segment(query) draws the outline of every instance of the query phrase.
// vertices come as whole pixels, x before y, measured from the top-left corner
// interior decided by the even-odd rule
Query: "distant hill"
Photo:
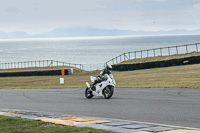
[[[30,37],[26,32],[20,31],[13,32],[9,33],[3,32],[0,31],[0,39],[4,39],[17,38],[29,38]]]
[[[100,36],[117,36],[136,35],[165,35],[178,34],[176,35],[183,34],[200,34],[200,29],[196,30],[176,30],[178,29],[166,31],[162,30],[158,31],[150,31],[136,30],[138,31],[131,30],[127,30],[109,29],[100,29],[89,27],[74,27],[72,28],[59,28],[52,30],[52,31],[40,34],[30,35],[25,32],[21,31],[18,31],[9,33],[3,32],[0,31],[0,39],[17,38],[41,38],[60,37],[81,37]]]

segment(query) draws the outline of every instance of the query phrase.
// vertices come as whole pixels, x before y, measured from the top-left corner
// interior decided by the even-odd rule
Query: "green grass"
[[[117,83],[116,87],[123,88],[123,87],[128,88],[200,88],[200,64],[196,64],[194,65],[190,65],[178,66],[158,68],[133,71],[126,71],[120,72],[114,71],[112,72],[115,78]],[[28,89],[55,88],[84,88],[86,87],[85,82],[90,81],[90,75],[94,76],[98,75],[100,71],[89,72],[76,69],[75,69],[73,75],[70,75],[64,76],[65,82],[65,84],[59,84],[59,80],[61,76],[42,76],[20,77],[0,77],[0,89]]]
[[[141,63],[148,62],[161,61],[175,59],[188,57],[195,56],[200,56],[200,52],[191,52],[193,53],[184,54],[180,54],[168,56],[161,56],[153,57],[141,58],[135,59],[124,61],[118,64],[132,64]]]
[[[110,131],[101,130],[90,128],[84,127],[76,128],[78,127],[73,127],[58,125],[47,123],[43,123],[45,122],[31,120],[18,118],[16,117],[0,116],[0,133],[57,133],[55,132],[60,133],[113,133]]]
[[[193,65],[178,66],[170,67],[158,68],[152,69],[140,70],[134,71],[116,72],[114,73],[117,83],[117,87],[144,88],[200,88],[200,64],[197,64]]]

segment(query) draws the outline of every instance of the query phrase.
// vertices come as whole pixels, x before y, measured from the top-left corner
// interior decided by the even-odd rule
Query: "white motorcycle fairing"
[[[92,95],[97,96],[104,96],[102,92],[104,88],[111,86],[114,88],[116,84],[116,83],[112,74],[108,75],[109,74],[104,75],[107,76],[107,80],[101,82],[96,84],[96,86],[95,84],[96,90],[94,91],[92,91]],[[90,77],[91,81],[93,84],[96,79],[95,77],[91,76]],[[90,88],[92,87],[90,85],[87,81],[86,83],[87,87]]]

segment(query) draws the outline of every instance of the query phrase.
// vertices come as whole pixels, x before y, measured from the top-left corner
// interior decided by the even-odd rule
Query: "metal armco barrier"
[[[174,66],[183,65],[192,64],[196,64],[200,63],[200,56],[191,56],[193,57],[189,57],[176,59],[161,61],[151,62],[144,63],[130,64],[124,64],[112,65],[114,71],[129,71],[134,70],[147,69],[154,68],[165,67]]]
[[[71,75],[73,74],[73,70],[72,68],[70,69],[56,69],[40,70],[24,71],[18,71],[4,72],[0,72],[0,77],[11,77],[26,76],[46,76],[61,75]]]

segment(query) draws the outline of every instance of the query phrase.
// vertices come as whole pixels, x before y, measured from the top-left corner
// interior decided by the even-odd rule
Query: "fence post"
[[[141,53],[141,59],[143,56],[142,55],[142,51],[140,51]]]
[[[198,45],[197,47],[198,44],[196,42],[196,47],[198,53]]]
[[[129,53],[129,61],[130,59],[130,51]]]
[[[136,60],[136,56],[137,56],[135,51],[135,58]]]
[[[125,52],[124,54],[124,62],[125,60]]]
[[[153,49],[154,53],[154,58],[155,56],[155,49]]]
[[[162,48],[160,48],[160,51],[162,57]]]
[[[188,53],[188,48],[186,44],[186,53]]]
[[[168,53],[170,57],[170,47],[168,47]]]
[[[176,49],[178,55],[178,47],[176,45]]]
[[[148,51],[150,50],[147,50],[147,57],[149,57],[149,52]]]
[[[53,60],[51,60],[51,66],[53,66]]]

